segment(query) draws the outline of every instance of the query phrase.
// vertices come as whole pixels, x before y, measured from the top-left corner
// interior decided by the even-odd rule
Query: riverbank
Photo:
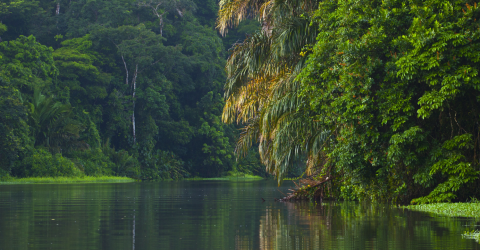
[[[82,177],[39,177],[17,178],[9,178],[5,180],[0,181],[0,185],[11,184],[47,184],[52,183],[50,184],[59,183],[117,183],[134,182],[135,180],[131,178],[125,177],[105,176],[97,177],[87,176]]]
[[[259,176],[241,173],[239,172],[229,172],[229,175],[221,177],[206,178],[200,177],[187,178],[184,180],[232,180],[230,181],[239,180],[262,180],[266,178],[264,178]]]
[[[16,178],[11,177],[4,179],[0,180],[0,185],[13,184],[39,184],[72,183],[116,183],[135,182],[135,179],[130,178],[126,177],[104,176],[100,177],[84,176],[85,177],[38,177]],[[246,181],[261,180],[265,179],[259,176],[244,174],[240,175],[231,175],[222,177],[206,178],[198,177],[182,179],[185,180],[227,180],[232,181],[239,180]]]
[[[403,208],[415,211],[420,211],[433,213],[439,215],[454,217],[480,217],[480,203],[434,203],[436,204],[413,205],[403,206]]]

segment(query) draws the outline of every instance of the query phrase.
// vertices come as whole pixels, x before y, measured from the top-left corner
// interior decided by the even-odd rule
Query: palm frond
[[[292,164],[300,158],[307,159],[307,171],[312,172],[325,159],[321,152],[323,147],[328,141],[330,132],[322,127],[320,123],[307,116],[308,112],[302,109],[305,102],[299,94],[300,84],[296,79],[297,75],[301,72],[305,64],[306,58],[300,54],[307,46],[315,43],[318,28],[312,24],[310,16],[318,5],[318,0],[222,0],[220,4],[219,17],[217,21],[217,27],[223,35],[228,28],[236,25],[246,18],[254,17],[260,20],[263,27],[254,34],[250,36],[242,43],[235,46],[227,62],[226,69],[228,78],[225,87],[225,96],[226,102],[222,117],[223,121],[229,123],[236,121],[245,124],[237,144],[236,150],[237,156],[243,156],[253,144],[258,143],[261,161],[265,165],[268,172],[275,174],[280,182]]]

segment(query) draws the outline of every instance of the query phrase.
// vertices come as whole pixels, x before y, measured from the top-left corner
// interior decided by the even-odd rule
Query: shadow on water
[[[462,239],[461,234],[465,231],[478,229],[479,222],[469,218],[451,218],[404,210],[387,206],[350,202],[334,202],[314,203],[304,202],[290,203],[274,202],[274,198],[281,198],[289,187],[288,181],[279,189],[274,181],[237,182],[233,181],[183,181],[179,182],[107,184],[37,185],[22,185],[0,186],[0,250],[17,249],[208,249],[480,249],[480,244],[471,239]]]

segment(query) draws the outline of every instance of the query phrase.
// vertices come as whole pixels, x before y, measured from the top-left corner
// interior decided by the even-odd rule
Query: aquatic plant
[[[463,235],[462,233],[462,237],[466,239],[474,239],[478,242],[480,243],[480,231],[478,230],[474,230],[472,231],[465,231]]]
[[[433,204],[411,205],[401,207],[403,208],[418,211],[422,211],[444,216],[457,217],[480,217],[480,203],[437,203]]]

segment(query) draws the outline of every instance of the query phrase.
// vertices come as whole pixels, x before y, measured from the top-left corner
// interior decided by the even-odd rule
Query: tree
[[[25,36],[29,36],[31,34],[30,29],[31,25],[35,23],[36,19],[45,11],[40,7],[40,2],[35,0],[31,1],[12,1],[2,1],[0,4],[0,26],[4,26],[3,31],[5,32],[0,32],[2,36],[1,40],[7,41],[11,41],[16,39],[21,35]],[[11,27],[7,30],[5,27]]]
[[[146,27],[142,24],[135,27],[131,26],[124,26],[117,28],[110,28],[99,30],[97,34],[110,41],[115,45],[122,60],[125,71],[125,83],[132,88],[131,94],[132,100],[132,113],[131,117],[132,125],[132,131],[133,143],[136,144],[135,104],[136,100],[137,80],[140,74],[145,70],[161,62],[169,51],[173,51],[165,48],[162,43],[163,39],[162,37],[145,28]]]
[[[159,22],[159,32],[160,36],[163,36],[164,16],[166,16],[169,12],[174,11],[181,17],[183,17],[183,12],[188,11],[193,11],[196,7],[195,3],[190,0],[150,0],[146,1],[140,1],[136,4],[141,7],[146,7],[152,10],[153,14],[158,18]]]
[[[59,71],[58,80],[63,90],[64,95],[57,95],[57,100],[75,105],[76,109],[75,114],[80,121],[88,126],[88,131],[93,131],[100,127],[105,117],[105,111],[112,108],[108,101],[109,92],[112,92],[112,85],[116,87],[112,82],[114,78],[113,74],[104,72],[111,70],[107,65],[111,64],[111,59],[93,50],[93,44],[89,34],[83,37],[66,40],[61,43],[62,46],[53,52],[55,64]],[[125,114],[124,110],[118,108],[112,110],[113,115],[119,116]],[[120,123],[114,127],[121,127]]]
[[[5,41],[0,43],[0,76],[12,86],[18,89],[32,91],[34,87],[45,88],[50,87],[54,78],[59,74],[54,64],[52,53],[52,49],[38,43],[33,36],[26,37],[21,35],[18,39],[11,41]]]
[[[10,86],[3,86],[7,84],[0,77],[0,157],[2,160],[0,164],[0,175],[10,174],[14,163],[22,154],[30,144],[30,138],[28,137],[29,129],[26,122],[27,118],[27,113],[22,101],[21,96],[19,91]]]
[[[36,0],[32,1],[4,1],[0,5],[0,17],[2,37],[0,48],[0,73],[7,85],[19,91],[27,107],[30,145],[55,152],[61,152],[80,168],[84,165],[86,174],[108,174],[110,167],[98,167],[112,165],[113,154],[99,151],[101,145],[108,140],[115,149],[126,154],[124,158],[129,160],[128,170],[123,171],[121,167],[112,173],[128,173],[140,178],[145,173],[167,178],[188,175],[183,168],[196,175],[215,176],[233,168],[233,161],[228,158],[235,137],[234,126],[220,123],[220,107],[224,102],[219,98],[224,80],[225,51],[220,37],[213,27],[217,6],[215,0],[202,1],[192,0],[141,1],[145,5],[152,5],[161,17],[151,14],[152,8],[139,5],[139,1],[123,0],[70,1],[62,0]],[[25,154],[20,149],[16,163],[20,168],[10,173],[20,176],[27,172],[21,170],[21,166],[28,170],[30,165],[22,165]],[[36,87],[45,95],[45,99],[39,107],[32,108]],[[57,117],[40,122],[35,122],[34,116],[40,115],[43,108]],[[79,133],[63,130],[70,123],[78,125],[80,129]],[[204,124],[208,125],[209,133],[201,133]],[[176,159],[169,164],[170,156]],[[34,150],[27,146],[29,154]],[[45,159],[51,156],[39,154]],[[180,166],[166,169],[169,165]],[[17,37],[31,34],[35,36]],[[59,111],[65,108],[68,112]]]
[[[107,97],[107,93],[106,86],[110,83],[112,76],[102,71],[101,67],[109,61],[103,57],[104,56],[92,50],[92,42],[89,34],[83,37],[66,40],[61,43],[62,47],[53,52],[53,56],[56,66],[60,73],[59,78],[63,85],[69,88],[71,93],[70,98],[75,103],[80,103],[83,101],[88,103],[103,99]]]
[[[331,128],[335,135],[335,142],[324,150],[328,155],[336,173],[341,174],[344,187],[349,186],[358,192],[358,197],[406,202],[414,198],[423,197],[412,201],[421,203],[447,201],[455,199],[464,200],[475,193],[474,188],[478,183],[478,173],[479,167],[477,157],[478,137],[478,55],[477,51],[479,34],[475,20],[480,13],[477,7],[461,1],[448,2],[432,0],[420,2],[390,1],[359,1],[346,4],[341,1],[322,2],[315,14],[315,21],[319,26],[320,32],[307,64],[299,78],[303,83],[300,96],[306,97],[313,119],[318,120],[324,127]]]
[[[300,85],[296,77],[303,67],[305,60],[303,48],[314,43],[317,31],[315,26],[310,25],[311,17],[317,5],[315,1],[274,2],[244,0],[246,1],[221,1],[217,26],[222,34],[226,33],[228,27],[237,25],[251,15],[257,18],[262,25],[261,29],[233,48],[226,67],[228,80],[225,85],[225,96],[226,102],[223,114],[223,120],[228,123],[236,121],[245,124],[236,149],[238,155],[245,155],[251,146],[258,143],[261,160],[266,166],[268,172],[275,174],[280,182],[288,170],[288,166],[298,157],[307,154],[310,160],[308,164],[312,167],[317,165],[319,161],[318,153],[329,132],[320,128],[317,123],[307,117],[302,109],[303,100],[297,95],[300,90]]]
[[[200,119],[201,125],[198,131],[198,134],[203,136],[202,141],[203,142],[202,151],[204,155],[203,160],[203,164],[204,166],[201,171],[205,175],[221,176],[227,169],[232,169],[232,165],[234,164],[232,155],[233,149],[230,139],[226,136],[227,131],[226,127],[222,124],[220,115],[222,104],[220,94],[216,95],[212,92],[208,92],[201,100],[198,105],[203,111],[203,115]]]
[[[84,128],[83,124],[79,123],[72,119],[72,107],[68,104],[64,104],[57,102],[51,97],[47,97],[41,93],[38,89],[35,89],[32,103],[28,104],[29,112],[29,117],[28,122],[31,127],[35,146],[43,146],[48,148],[54,152],[61,153],[63,150],[67,152],[72,149],[84,148],[88,147],[85,143],[77,140]]]

